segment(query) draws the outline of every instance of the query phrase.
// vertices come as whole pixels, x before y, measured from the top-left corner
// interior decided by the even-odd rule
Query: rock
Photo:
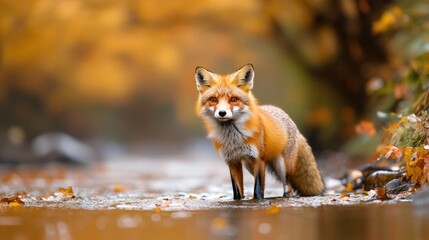
[[[397,171],[389,170],[390,171],[384,170],[380,170],[372,173],[366,178],[365,186],[365,190],[367,191],[375,188],[384,186],[389,182],[394,179],[399,178],[403,176],[403,173],[401,173]]]
[[[405,181],[401,178],[397,178],[390,181],[385,185],[386,188],[386,192],[390,194],[397,194],[401,192],[406,191],[412,187],[413,185],[413,184],[407,181]]]
[[[64,133],[58,132],[48,133],[39,136],[34,140],[32,144],[32,148],[35,153],[40,159],[53,161],[57,161],[78,164],[86,164],[90,163],[95,160],[96,156],[96,152],[90,147],[84,143],[69,135]]]

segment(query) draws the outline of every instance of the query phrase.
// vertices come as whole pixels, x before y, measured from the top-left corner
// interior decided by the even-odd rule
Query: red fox
[[[293,196],[293,189],[303,196],[320,195],[324,189],[324,184],[311,149],[304,136],[300,133],[295,124],[285,112],[279,108],[267,105],[259,106],[251,91],[253,87],[254,73],[253,65],[247,64],[234,73],[226,75],[220,75],[212,72],[202,67],[197,67],[195,73],[196,87],[199,92],[199,96],[196,106],[196,113],[203,121],[208,132],[208,136],[213,142],[216,149],[229,167],[233,191],[233,199],[243,199],[243,177],[242,164],[255,177],[254,191],[254,199],[264,199],[265,177],[266,168],[283,184],[284,197]]]

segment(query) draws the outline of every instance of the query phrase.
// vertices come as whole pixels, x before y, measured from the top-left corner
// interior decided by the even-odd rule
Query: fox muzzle
[[[231,110],[229,109],[216,109],[215,113],[214,115],[216,119],[222,121],[226,121],[231,119],[233,115]]]

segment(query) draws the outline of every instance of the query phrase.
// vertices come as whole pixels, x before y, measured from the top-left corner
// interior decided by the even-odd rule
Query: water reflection
[[[400,203],[398,204],[379,204],[352,206],[332,206],[289,208],[280,208],[275,211],[269,208],[258,209],[245,207],[241,208],[236,207],[198,211],[162,212],[148,211],[60,209],[36,208],[0,208],[0,233],[1,239],[268,239],[392,239],[429,239],[429,217],[415,211],[411,203]]]

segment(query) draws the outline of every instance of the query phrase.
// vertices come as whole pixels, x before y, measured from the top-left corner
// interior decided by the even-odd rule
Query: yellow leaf
[[[405,147],[403,150],[403,154],[406,156],[412,156],[413,152],[413,148],[411,147]]]
[[[345,193],[350,192],[352,192],[354,190],[354,186],[351,182],[347,182],[346,186],[343,192]],[[340,198],[342,198],[341,196]]]
[[[22,206],[21,203],[14,201],[15,202],[10,202],[8,205],[8,206],[13,207],[18,207]]]
[[[72,196],[73,194],[73,190],[71,186],[70,186],[66,188],[60,188],[59,191],[60,192],[67,196]]]
[[[389,12],[385,12],[381,17],[379,20],[375,21],[372,25],[372,31],[377,34],[377,33],[381,33],[387,31],[395,22],[395,17]]]
[[[410,176],[414,175],[414,168],[413,168],[409,166],[407,168],[407,175]]]
[[[350,195],[349,193],[343,192],[340,196],[339,198],[342,199],[348,200]]]
[[[280,208],[278,206],[274,205],[272,206],[268,209],[267,208],[267,213],[270,214],[276,214],[280,212]]]
[[[400,124],[397,122],[393,122],[395,123],[391,123],[388,128],[389,131],[395,130],[399,128]]]
[[[117,193],[126,192],[130,189],[126,186],[121,184],[115,184],[113,187],[113,190]]]

